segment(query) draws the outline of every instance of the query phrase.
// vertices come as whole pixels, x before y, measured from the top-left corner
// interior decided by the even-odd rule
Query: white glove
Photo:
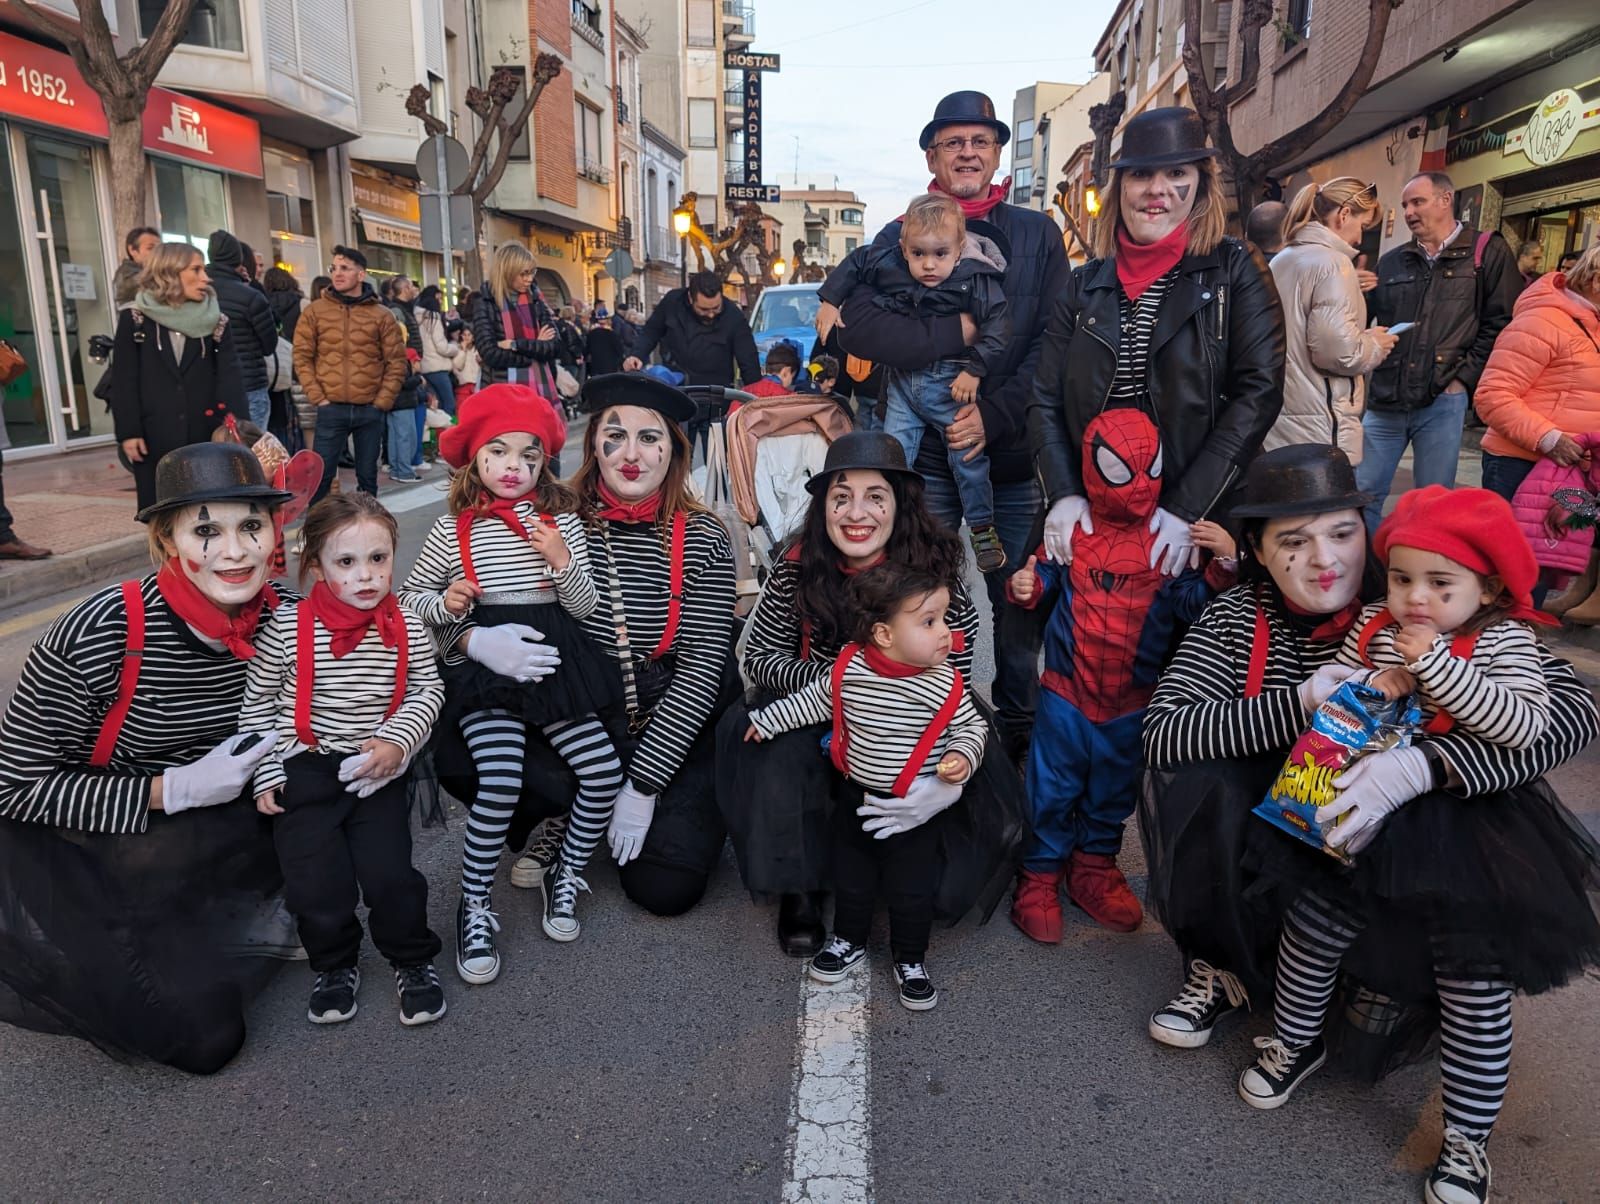
[[[466,656],[492,671],[521,683],[536,681],[552,673],[560,663],[559,649],[543,642],[543,633],[523,624],[504,624],[474,630],[469,637]]]
[[[625,865],[639,855],[652,821],[658,796],[641,794],[629,781],[624,784],[617,794],[608,833],[608,841],[617,865]]]
[[[1166,576],[1177,576],[1187,568],[1197,567],[1199,560],[1199,549],[1194,546],[1190,523],[1158,506],[1148,528],[1156,537],[1153,545],[1150,564],[1152,568],[1159,568]]]
[[[164,771],[162,809],[169,815],[196,808],[214,806],[234,801],[243,794],[257,766],[276,747],[272,733],[235,733],[192,764],[172,767]],[[238,753],[231,751],[251,736],[257,737],[252,746]]]
[[[1094,528],[1090,516],[1088,502],[1082,496],[1069,495],[1058,500],[1049,509],[1044,526],[1044,546],[1049,559],[1060,564],[1070,564],[1072,556],[1071,544],[1075,531],[1081,528],[1085,534],[1092,533]]]
[[[389,776],[364,778],[356,776],[365,764],[370,754],[363,752],[358,752],[344,758],[340,763],[337,780],[347,783],[346,792],[353,793],[359,798],[366,798],[396,780],[405,777],[413,760],[414,753],[406,755],[395,773]]]
[[[1335,779],[1333,785],[1339,793],[1336,800],[1318,809],[1315,816],[1317,823],[1324,826],[1342,814],[1343,820],[1325,833],[1325,844],[1352,854],[1362,851],[1372,841],[1385,818],[1408,802],[1432,789],[1432,771],[1426,754],[1417,746],[1382,751],[1359,759]]]
[[[909,831],[924,824],[961,798],[965,783],[948,783],[935,776],[923,776],[914,780],[904,798],[883,797],[865,794],[865,804],[857,809],[857,815],[866,818],[861,827],[879,840]]]
[[[1336,663],[1330,663],[1318,669],[1297,687],[1298,698],[1305,712],[1309,716],[1328,699],[1343,682],[1361,671],[1354,667]]]

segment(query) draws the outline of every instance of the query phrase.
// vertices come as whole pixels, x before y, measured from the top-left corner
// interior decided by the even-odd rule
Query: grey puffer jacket
[[[1352,262],[1357,251],[1321,223],[1314,220],[1296,232],[1270,265],[1285,315],[1286,355],[1282,411],[1261,445],[1263,451],[1294,443],[1334,443],[1355,465],[1363,456],[1361,417],[1365,407],[1365,377],[1387,356],[1374,331],[1365,329],[1366,307]]]

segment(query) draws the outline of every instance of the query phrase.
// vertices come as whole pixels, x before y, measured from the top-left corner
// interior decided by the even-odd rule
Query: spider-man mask
[[[1123,523],[1151,519],[1157,508],[1161,490],[1162,454],[1159,434],[1148,416],[1139,409],[1117,408],[1103,411],[1090,422],[1085,432],[1083,452],[1083,481],[1092,516]]]

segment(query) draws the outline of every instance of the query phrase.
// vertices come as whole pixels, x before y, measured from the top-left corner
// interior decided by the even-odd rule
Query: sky
[[[837,175],[840,187],[854,190],[867,203],[866,224],[873,231],[901,214],[911,196],[926,189],[929,177],[917,138],[941,96],[967,87],[988,93],[1001,119],[1009,122],[1014,92],[1038,80],[1081,83],[1093,73],[1093,48],[1116,6],[1115,0],[884,0],[753,0],[756,37],[750,49],[781,54],[781,71],[763,78],[763,169],[768,183],[797,169],[803,175]],[[1006,174],[1010,151],[1006,151],[997,180]]]

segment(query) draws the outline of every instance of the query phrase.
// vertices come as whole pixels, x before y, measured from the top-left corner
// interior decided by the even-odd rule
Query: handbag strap
[[[623,598],[607,524],[601,520],[601,538],[606,550],[607,573],[613,623],[623,682],[626,708],[631,719],[638,711],[639,701],[637,684]]]

